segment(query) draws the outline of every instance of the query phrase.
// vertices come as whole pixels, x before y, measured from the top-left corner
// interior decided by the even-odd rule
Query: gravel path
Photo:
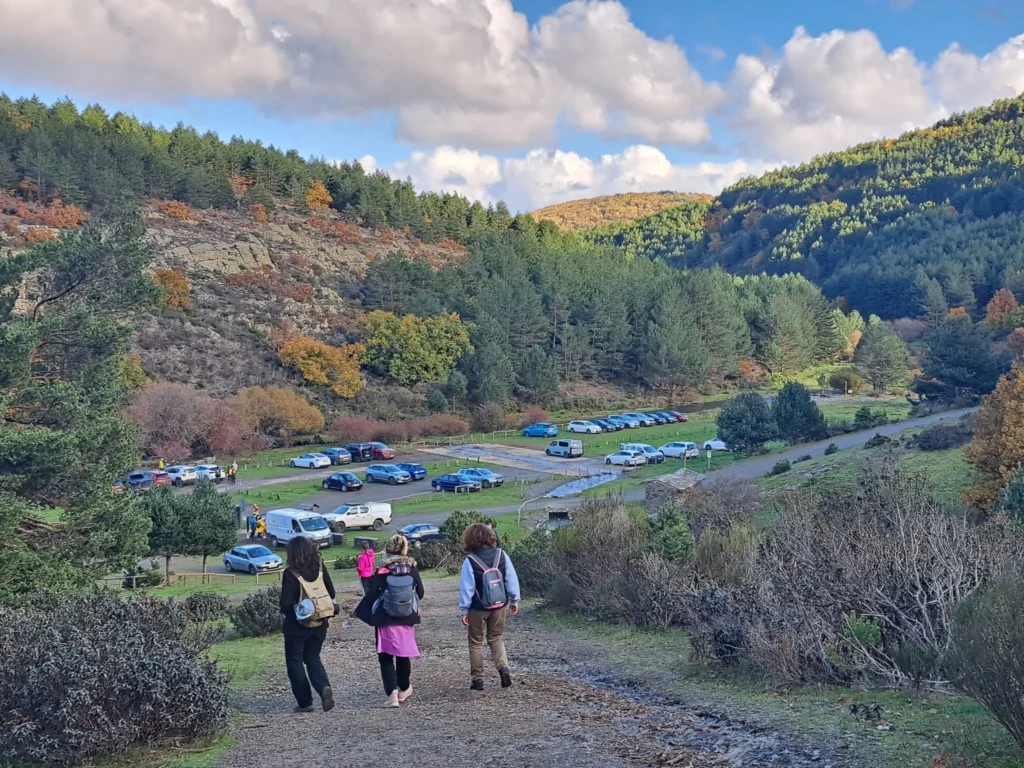
[[[607,668],[603,677],[593,674],[602,667],[599,655],[576,639],[547,627],[527,610],[507,623],[507,645],[516,685],[502,691],[496,673],[489,671],[485,693],[470,692],[465,634],[456,614],[457,585],[454,579],[429,581],[418,641],[423,657],[413,663],[413,697],[398,710],[382,709],[384,697],[373,647],[372,630],[354,619],[334,623],[323,654],[335,691],[336,709],[328,714],[290,715],[293,703],[283,671],[274,673],[256,693],[236,696],[235,705],[245,713],[232,726],[237,743],[221,763],[222,768],[246,768],[273,763],[282,766],[394,764],[433,768],[488,767],[509,768],[618,768],[644,766],[711,768],[746,766],[823,766],[831,763],[809,749],[788,749],[779,735],[687,708],[618,680]]]

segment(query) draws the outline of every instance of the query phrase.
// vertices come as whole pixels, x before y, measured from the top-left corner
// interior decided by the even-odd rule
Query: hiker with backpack
[[[408,540],[398,533],[387,541],[382,561],[369,581],[363,598],[355,612],[356,617],[375,628],[376,649],[384,688],[387,698],[385,708],[396,708],[412,695],[411,674],[411,659],[419,657],[415,634],[415,626],[420,623],[419,603],[424,594],[423,583],[414,559],[408,556]]]
[[[329,621],[339,610],[335,600],[335,589],[316,543],[308,537],[296,536],[289,541],[287,547],[288,566],[282,577],[280,607],[283,616],[282,629],[284,636],[286,670],[297,705],[293,711],[298,714],[314,710],[311,687],[318,692],[324,713],[334,708],[333,694],[326,670],[320,658],[321,649],[326,637]]]
[[[463,563],[460,579],[460,607],[463,625],[467,627],[470,660],[471,690],[484,691],[484,665],[482,648],[485,638],[490,649],[492,660],[499,673],[502,688],[511,687],[512,681],[503,640],[506,612],[514,616],[518,613],[520,590],[518,579],[512,562],[498,546],[494,530],[486,524],[476,522],[463,532],[462,545],[467,556]]]

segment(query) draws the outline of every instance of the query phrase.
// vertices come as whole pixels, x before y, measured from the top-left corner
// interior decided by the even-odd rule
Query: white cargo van
[[[545,453],[550,456],[559,456],[567,458],[583,457],[584,453],[582,441],[575,439],[559,439],[551,442],[545,449]]]
[[[650,445],[637,443],[622,443],[619,448],[622,450],[637,452],[643,454],[646,459],[648,464],[662,463],[666,460],[664,453]]]
[[[342,534],[349,529],[359,528],[379,531],[392,522],[392,506],[388,503],[374,502],[359,504],[342,505],[331,512],[322,514],[324,518],[328,523],[331,530],[336,533]]]
[[[324,517],[312,511],[296,509],[280,509],[267,512],[265,517],[266,529],[266,534],[272,546],[277,547],[282,546],[296,536],[304,536],[312,539],[321,547],[331,547],[333,539],[331,531]]]

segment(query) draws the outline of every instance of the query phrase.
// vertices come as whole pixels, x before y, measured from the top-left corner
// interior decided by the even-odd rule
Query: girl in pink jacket
[[[361,581],[364,595],[365,595],[369,582],[374,574],[375,566],[375,552],[371,547],[369,542],[363,541],[361,546],[363,550],[359,556],[357,563],[357,573]]]

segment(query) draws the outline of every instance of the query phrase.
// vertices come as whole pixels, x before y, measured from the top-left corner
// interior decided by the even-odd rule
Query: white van
[[[267,512],[265,517],[266,529],[266,534],[272,546],[277,547],[282,546],[296,536],[304,536],[312,539],[321,547],[330,547],[333,541],[332,533],[324,517],[312,511],[286,508]]]
[[[371,502],[367,503],[343,505],[328,513],[322,515],[334,533],[343,534],[349,529],[361,528],[379,531],[392,522],[392,506],[388,503]]]
[[[659,450],[648,444],[630,443],[624,443],[619,445],[622,450],[638,452],[643,454],[649,464],[662,463],[665,461],[665,455]]]
[[[546,448],[545,453],[549,456],[559,456],[567,458],[583,457],[584,453],[583,445],[581,441],[577,439],[560,439],[552,441]]]

